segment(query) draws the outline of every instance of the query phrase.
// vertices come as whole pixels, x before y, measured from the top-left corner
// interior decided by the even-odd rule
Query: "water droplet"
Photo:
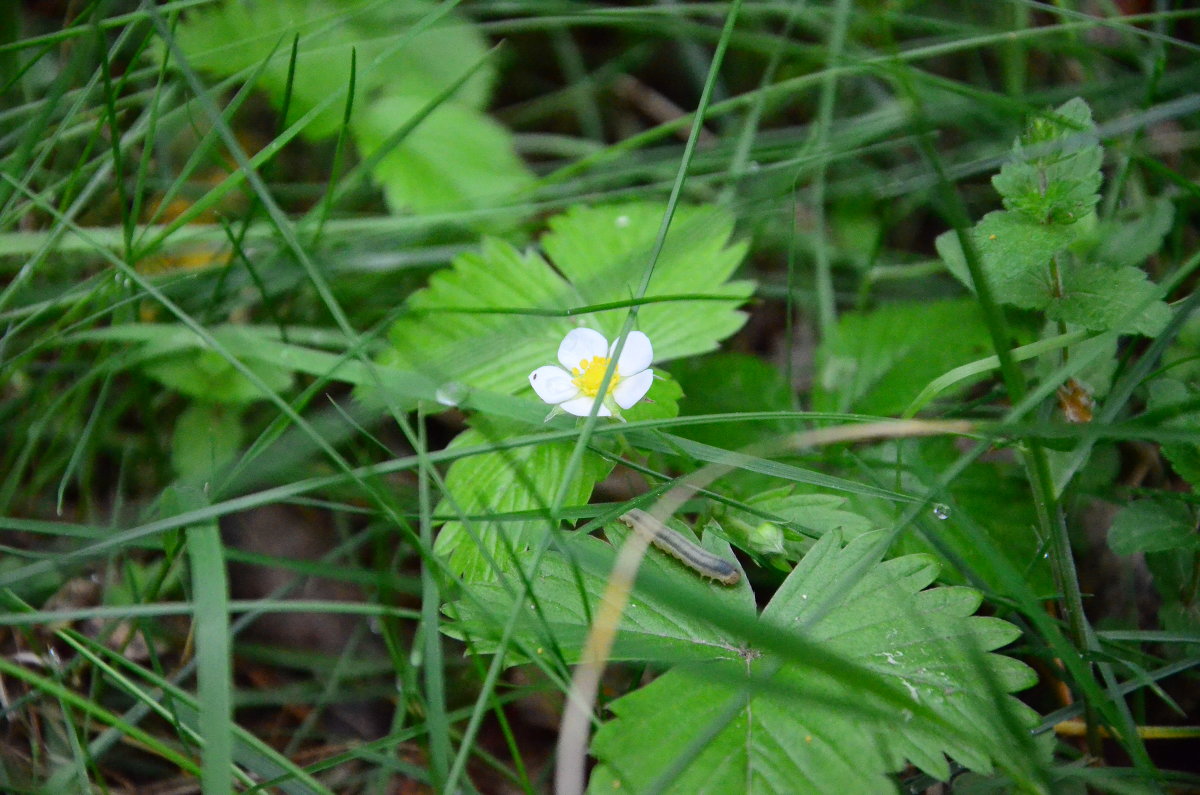
[[[932,507],[932,511],[935,517],[940,520],[945,520],[949,517],[951,512],[949,507],[942,503],[935,503]]]
[[[630,222],[630,218],[626,215],[620,215],[615,219],[615,223],[618,228],[625,228],[629,226]]]
[[[435,399],[439,404],[450,407],[456,407],[466,398],[469,393],[469,387],[459,382],[452,381],[442,385],[435,392]]]

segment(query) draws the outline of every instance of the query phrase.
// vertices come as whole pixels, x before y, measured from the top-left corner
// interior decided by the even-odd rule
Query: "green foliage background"
[[[1176,749],[1197,738],[1200,565],[1195,490],[1200,483],[1200,327],[1197,306],[1196,9],[1175,5],[872,3],[560,4],[349,0],[124,2],[0,5],[0,672],[4,687],[0,791],[126,791],[183,785],[209,792],[571,791],[686,792],[1158,791],[1200,789],[1194,762]],[[621,420],[550,416],[527,379],[580,326],[616,342],[635,328],[652,340],[654,385]],[[672,503],[669,545],[648,548],[634,577],[617,563],[632,538],[619,516]],[[692,543],[736,566],[740,582],[723,586],[685,564]],[[595,648],[606,668],[594,695],[583,683]],[[566,704],[582,704],[584,732],[574,732]]]

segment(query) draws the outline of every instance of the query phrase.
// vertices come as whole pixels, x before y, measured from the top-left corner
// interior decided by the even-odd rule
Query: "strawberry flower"
[[[652,384],[654,375],[649,366],[653,357],[653,348],[647,335],[639,331],[630,331],[604,396],[599,395],[601,385],[612,358],[616,343],[610,345],[603,335],[592,329],[578,328],[569,332],[560,344],[557,357],[562,367],[549,365],[538,368],[530,374],[529,381],[539,398],[555,407],[547,419],[564,412],[577,416],[588,417],[594,404],[599,398],[598,417],[616,416],[620,420],[620,409],[628,409],[644,397]]]

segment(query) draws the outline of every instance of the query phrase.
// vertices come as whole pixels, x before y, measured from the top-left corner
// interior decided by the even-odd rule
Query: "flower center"
[[[581,360],[578,366],[571,370],[575,377],[571,380],[586,396],[594,397],[598,394],[606,371],[611,360],[607,357],[595,356],[590,361],[586,359]],[[620,380],[620,375],[614,371],[609,386],[610,393]]]

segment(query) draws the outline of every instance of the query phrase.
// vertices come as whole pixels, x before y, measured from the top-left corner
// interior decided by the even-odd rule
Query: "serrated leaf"
[[[625,276],[635,262],[644,267],[658,229],[648,219],[661,218],[665,208],[656,203],[577,208],[551,221],[552,230],[540,241],[565,279],[535,251],[519,252],[506,242],[486,238],[480,251],[458,256],[450,269],[434,274],[428,287],[413,294],[408,304],[413,314],[398,321],[389,332],[393,350],[384,356],[383,363],[418,372],[443,383],[453,381],[506,394],[529,391],[527,375],[539,366],[554,363],[559,343],[568,331],[580,325],[598,329],[611,340],[624,322],[627,309],[595,313],[581,319],[510,313],[516,308],[565,312],[574,307],[630,299],[633,290]],[[707,351],[742,325],[746,317],[734,308],[752,292],[750,282],[724,282],[745,254],[745,245],[729,245],[733,219],[721,209],[680,207],[647,295],[692,294],[729,297],[729,301],[692,300],[644,306],[638,316],[638,328],[650,337],[657,362]],[[600,251],[615,259],[597,258]]]
[[[972,617],[980,595],[966,588],[926,588],[938,569],[927,556],[914,555],[878,563],[878,534],[866,534],[843,548],[831,534],[817,543],[780,589],[760,619],[785,635],[795,633],[847,661],[840,674],[748,650],[738,659],[678,667],[610,706],[616,716],[596,733],[592,751],[602,761],[593,774],[590,792],[641,792],[663,783],[667,792],[893,792],[889,774],[900,770],[908,760],[937,778],[949,778],[945,753],[972,769],[989,773],[995,760],[1019,769],[1027,738],[1012,734],[1011,725],[1031,725],[1034,713],[1004,693],[1030,686],[1036,677],[1017,661],[987,652],[1016,639],[1017,628],[997,619]],[[909,693],[915,708],[902,714],[873,690],[859,686],[862,674]],[[752,685],[754,677],[766,677],[767,687]],[[671,768],[681,759],[688,761],[681,771]]]
[[[1163,241],[1170,230],[1174,219],[1174,208],[1170,199],[1160,197],[1153,200],[1134,218],[1120,217],[1101,225],[1097,233],[1100,242],[1092,254],[1094,258],[1112,267],[1139,266],[1161,248]]]
[[[483,113],[468,106],[447,102],[438,106],[379,160],[371,173],[382,188],[390,208],[395,212],[410,209],[428,213],[462,210],[492,205],[509,198],[532,183],[533,175],[514,151],[511,132]],[[418,116],[428,102],[422,95],[384,97],[373,103],[355,118],[352,128],[356,143],[364,157],[370,157],[398,130]]]
[[[435,509],[438,514],[453,514],[457,510],[467,516],[543,509],[552,502],[574,447],[574,442],[559,442],[486,453],[456,460],[447,471],[445,482],[450,496]],[[468,581],[486,581],[495,578],[497,568],[512,567],[514,556],[522,556],[552,528],[547,520],[506,521],[497,519],[478,519],[467,522],[449,521],[439,530],[434,549],[435,553],[447,557],[450,569]],[[607,475],[613,465],[595,454],[585,453],[577,476],[570,485],[564,505],[586,504],[595,484]],[[498,437],[497,432],[471,428],[457,436],[449,445],[449,449],[481,445]]]
[[[884,415],[899,414],[931,380],[957,366],[980,358],[990,351],[989,338],[976,303],[971,300],[890,303],[868,312],[848,312],[841,314],[831,334],[821,345],[817,354],[817,374],[813,395],[813,409],[817,411],[852,411]],[[944,333],[951,328],[955,329],[953,335]]]
[[[1162,454],[1170,461],[1175,472],[1195,488],[1200,488],[1200,444],[1182,442],[1161,445]],[[1160,377],[1149,383],[1148,409],[1152,411],[1164,410],[1176,405],[1182,405],[1194,398],[1196,393],[1183,381],[1174,378]],[[1180,425],[1195,427],[1200,421],[1200,412],[1188,410],[1164,420],[1163,424],[1167,426]],[[1191,347],[1177,344],[1172,352],[1173,356],[1164,360],[1187,361],[1178,357],[1186,356]],[[1181,368],[1172,367],[1172,372],[1180,372]]]
[[[819,493],[795,493],[791,486],[772,489],[749,498],[745,501],[748,506],[771,515],[782,523],[782,551],[789,560],[798,560],[812,546],[814,538],[830,533],[839,533],[841,538],[852,538],[873,529],[872,521],[861,515],[845,509],[847,498],[833,494]],[[732,508],[727,511],[731,532],[740,528],[744,531],[751,531],[762,522],[756,515]]]
[[[1089,215],[1098,202],[1103,154],[1099,145],[1090,109],[1082,99],[1074,98],[1052,112],[1034,117],[1014,145],[1013,156],[993,179],[993,185],[1002,196],[1005,207],[1024,216],[1036,224],[1071,224]]]
[[[439,12],[435,4],[426,0],[404,0],[382,4],[368,0],[277,0],[253,3],[227,2],[188,13],[176,32],[177,42],[193,66],[214,75],[231,76],[257,67],[270,56],[271,60],[259,76],[259,84],[278,108],[282,105],[288,78],[291,41],[300,36],[291,100],[292,122],[332,95],[342,95],[350,83],[351,51],[357,54],[356,107],[360,108],[377,94],[423,97],[436,96],[462,76],[485,54],[487,47],[481,32],[452,15],[444,16],[389,55],[383,55],[428,15]],[[471,77],[454,95],[454,102],[477,108],[485,105],[495,76],[487,67]],[[339,97],[305,129],[305,136],[316,139],[336,133],[346,104]]]
[[[1196,519],[1183,503],[1176,501],[1146,499],[1136,501],[1122,508],[1114,518],[1108,534],[1108,542],[1111,549],[1119,555],[1129,555],[1141,552],[1161,552],[1179,549],[1193,549],[1200,545],[1200,535],[1196,534]]]
[[[579,661],[587,633],[598,608],[617,553],[613,546],[590,536],[571,536],[561,539],[572,559],[555,552],[546,553],[537,569],[526,572],[535,586],[527,608],[519,610],[521,616],[514,637],[529,648],[553,643],[567,663]],[[738,646],[702,616],[673,610],[653,594],[635,594],[621,617],[620,631],[609,657],[614,660],[644,660],[667,661],[737,658]],[[696,605],[714,600],[752,621],[755,613],[753,594],[745,580],[733,588],[709,582],[656,549],[649,549],[640,567],[639,582],[651,582]],[[470,596],[454,604],[449,610],[457,619],[450,630],[455,636],[470,636],[478,650],[494,652],[506,618],[514,607],[514,590],[521,586],[510,574],[507,581],[470,584]],[[734,560],[728,545],[714,536],[706,535],[702,546],[728,560]],[[625,526],[610,522],[605,532],[618,546],[630,535]],[[695,539],[679,522],[671,522],[675,530]],[[520,662],[520,656],[509,654],[508,663]],[[577,577],[576,563],[583,572]],[[520,563],[529,563],[528,555]]]
[[[745,314],[730,310],[751,294],[753,284],[747,281],[727,282],[746,254],[746,243],[730,243],[735,221],[727,211],[715,206],[681,206],[677,210],[645,295],[695,294],[730,297],[732,301],[689,301],[644,305],[639,311],[639,327],[652,338],[659,359],[681,358],[713,350],[717,342],[738,330],[745,321]],[[666,208],[651,201],[597,208],[576,206],[549,221],[550,232],[540,241],[551,263],[571,282],[586,305],[630,299],[647,266]],[[626,310],[612,310],[589,315],[589,323],[610,338],[622,328]]]
[[[987,214],[969,232],[996,300],[1026,309],[1044,309],[1054,297],[1049,265],[1052,257],[1069,246],[1076,238],[1078,230],[1072,226],[1037,223],[1017,213],[998,211]],[[964,255],[956,234],[952,231],[941,234],[935,241],[936,249],[952,273],[969,288],[974,289]]]
[[[1149,281],[1145,272],[1133,267],[1112,268],[1099,265],[1077,264],[1063,270],[1061,295],[1053,298],[1046,308],[1047,319],[1069,323],[1098,331],[1113,331],[1151,336],[1157,335],[1170,320],[1170,310],[1164,301],[1154,299],[1158,288]],[[1130,318],[1129,314],[1143,306],[1142,311]]]

